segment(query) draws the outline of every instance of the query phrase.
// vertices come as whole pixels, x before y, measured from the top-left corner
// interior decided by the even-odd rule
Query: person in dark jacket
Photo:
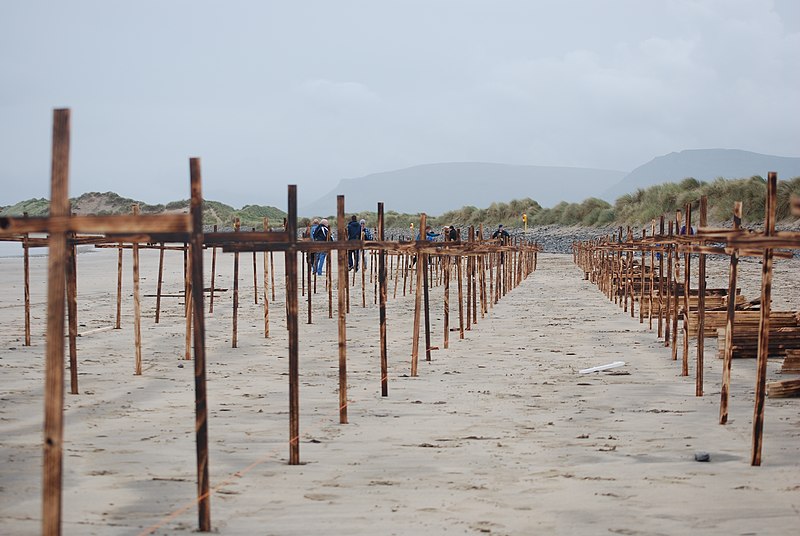
[[[357,215],[352,215],[350,221],[347,225],[346,230],[348,240],[361,240],[361,226],[357,219]],[[348,265],[350,270],[358,271],[359,265],[359,258],[360,254],[359,250],[348,250]]]

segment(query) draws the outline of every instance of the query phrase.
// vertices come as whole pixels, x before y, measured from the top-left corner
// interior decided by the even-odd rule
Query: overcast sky
[[[589,167],[628,171],[663,153],[695,148],[735,148],[783,156],[800,156],[800,2],[793,0],[434,0],[205,1],[194,0],[68,1],[2,0],[0,10],[0,206],[32,197],[48,197],[52,108],[72,108],[71,195],[109,190],[150,203],[188,198],[188,157],[202,157],[205,197],[235,205],[272,204],[285,209],[287,184],[298,184],[301,206],[334,188],[339,179],[433,162],[462,161]]]

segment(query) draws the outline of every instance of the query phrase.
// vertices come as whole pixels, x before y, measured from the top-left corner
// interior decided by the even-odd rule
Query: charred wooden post
[[[193,288],[192,258],[191,252],[192,244],[187,242],[187,251],[188,255],[186,263],[185,286],[186,291],[185,316],[185,341],[184,360],[191,360],[192,334],[193,309],[195,305],[192,292]]]
[[[162,241],[159,248],[159,261],[157,285],[156,296],[155,324],[159,323],[163,281],[164,259],[165,245]]]
[[[460,254],[456,256],[457,264],[457,272],[458,294],[459,326],[459,339],[464,339],[464,335],[465,325],[464,321],[463,292],[462,258]],[[498,274],[499,276],[499,269]]]
[[[118,244],[118,251],[117,282],[116,305],[116,314],[115,329],[121,329],[121,305],[122,283],[123,250],[123,245],[120,241]]]
[[[344,249],[339,249],[346,240],[344,195],[337,195],[337,261],[338,271],[337,275],[338,291],[338,346],[339,368],[339,424],[348,424],[347,411],[347,379],[346,356],[346,309],[345,296],[348,284],[348,267]]]
[[[733,340],[736,304],[736,294],[738,263],[738,250],[734,248],[731,252],[730,259],[728,296],[725,339],[725,349],[722,373],[720,410],[719,423],[725,425],[728,420],[728,411],[733,349]],[[742,214],[742,202],[735,202],[734,207],[733,228],[736,232],[740,229]]]
[[[306,297],[307,301],[307,324],[312,324],[312,288],[311,290],[312,282],[313,260],[313,254],[310,252],[303,252],[303,256],[305,260],[304,265],[304,274],[306,278],[308,288],[308,292]],[[309,238],[310,236],[310,230],[309,232]]]
[[[387,288],[386,251],[382,249],[379,253],[378,276],[380,291],[379,320],[380,324],[379,332],[380,340],[381,382],[381,394],[384,398],[388,396],[388,365],[387,342],[386,308],[387,296]],[[378,240],[382,242],[385,240],[384,219],[384,206],[383,202],[379,202],[377,207],[378,227],[377,231],[378,235]]]
[[[289,465],[296,465],[300,464],[299,448],[299,341],[297,279],[297,192],[296,185],[288,185],[288,216],[285,228],[288,235],[289,245],[285,253],[285,270],[290,276],[286,278],[286,297],[288,313],[287,318],[287,325],[289,341],[289,378],[290,446]],[[274,282],[272,289],[274,293]],[[272,274],[274,278],[274,268]]]
[[[239,295],[239,251],[234,252],[233,279],[233,302],[232,325],[232,337],[231,342],[232,348],[238,348],[238,317]],[[233,226],[234,228],[234,232],[239,232],[240,230],[241,223],[239,218],[235,218]]]
[[[424,265],[426,261],[422,252],[418,250],[416,254],[417,261],[416,266],[417,284],[416,288],[413,327],[412,356],[411,363],[411,376],[416,378],[418,367],[418,358],[420,327],[420,314],[423,285]],[[419,246],[425,239],[426,215],[423,213],[420,218],[419,236],[420,240],[416,241]]]
[[[699,255],[698,280],[698,324],[697,347],[696,380],[696,396],[703,396],[703,387],[704,348],[705,326],[705,314],[706,270],[706,256],[702,251]],[[707,196],[702,196],[700,200],[700,206],[699,227],[703,228],[707,226]],[[735,303],[735,290],[733,295],[728,298]],[[702,240],[698,243],[702,246],[706,243]]]
[[[769,352],[769,331],[770,323],[773,257],[773,249],[769,246],[764,249],[762,265],[761,311],[759,327],[757,366],[757,377],[756,381],[751,460],[751,465],[760,466],[761,462],[765,393],[766,384],[767,360]],[[768,172],[764,235],[768,237],[775,236],[775,217],[777,201],[777,172]]]
[[[254,304],[258,306],[258,287],[257,274],[258,276],[257,269],[257,258],[256,251],[253,251],[252,254],[253,277],[254,289]],[[253,233],[256,231],[255,226],[251,229]]]
[[[201,177],[200,162],[199,158],[191,158],[190,163],[191,189],[191,198],[190,213],[192,221],[191,244],[192,291],[193,311],[195,394],[195,417],[198,487],[198,510],[199,530],[203,532],[211,531],[210,507],[209,462],[206,384],[205,333],[203,295],[203,242]]]
[[[133,292],[134,314],[135,363],[135,375],[142,375],[141,320],[140,287],[139,245],[138,242],[134,242],[132,247],[133,263]],[[139,205],[135,204],[132,208],[134,217],[139,214]]]
[[[683,342],[682,365],[681,376],[688,376],[689,348],[689,321],[690,299],[689,301],[690,289],[691,254],[687,251],[684,255],[684,278],[683,301]],[[691,212],[691,204],[687,203],[685,209],[685,229],[683,234],[687,235],[691,234],[692,217]]]
[[[429,272],[430,266],[428,261],[429,257],[427,253],[423,253],[419,258],[425,262],[421,268],[423,273],[423,295],[425,334],[426,356],[426,361],[431,361],[430,323],[429,292]]]
[[[664,252],[667,257],[666,306],[664,342],[666,348],[672,345],[672,349],[673,360],[676,358],[675,353],[672,335],[674,332],[673,324],[677,307],[673,308],[673,294],[675,290],[675,286],[673,278],[673,246],[671,242],[673,234],[673,222],[669,221],[669,238],[670,242]]]
[[[22,240],[23,252],[24,286],[24,324],[25,322],[24,346],[31,346],[31,318],[30,285],[30,273],[29,250],[29,233],[25,232]],[[28,213],[24,212],[23,217],[28,218]]]
[[[75,238],[75,233],[69,233],[68,240],[67,255],[68,253],[66,274],[67,298],[68,328],[69,350],[70,378],[71,394],[79,394],[78,387],[77,338],[78,334],[77,303],[77,266]]]
[[[212,245],[211,248],[212,257],[211,272],[210,285],[209,308],[209,314],[213,313],[214,306],[215,290],[216,269],[217,251],[216,246]],[[213,227],[213,232],[216,233],[217,231],[217,227],[216,223]]]
[[[449,312],[450,290],[450,277],[452,262],[452,257],[448,256],[445,261],[445,265],[443,269],[443,283],[444,287],[443,292],[443,349],[449,349]]]
[[[269,308],[268,287],[269,289],[268,280],[269,273],[268,260],[268,255],[265,250],[263,253],[263,264],[264,282],[263,286],[264,290],[264,294],[263,298],[264,304],[264,337],[269,339]],[[265,216],[263,223],[264,231],[266,232],[268,228],[268,220]],[[212,293],[212,300],[213,298],[213,291]]]
[[[664,336],[663,326],[664,322],[664,294],[665,290],[664,285],[664,260],[665,250],[662,243],[658,253],[659,267],[658,272],[659,276],[658,305],[657,334],[659,339]],[[659,238],[663,240],[665,228],[664,224],[665,224],[664,216],[662,214],[659,221]]]

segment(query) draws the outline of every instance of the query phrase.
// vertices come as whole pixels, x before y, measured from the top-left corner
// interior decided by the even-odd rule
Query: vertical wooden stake
[[[457,264],[457,277],[458,295],[459,327],[459,339],[464,339],[464,334],[465,326],[464,319],[463,294],[462,259],[460,254],[456,256]],[[498,267],[498,277],[500,272]]]
[[[268,263],[268,256],[266,250],[263,253],[264,284],[264,294],[263,298],[264,302],[264,334],[265,338],[269,338],[269,310],[268,287],[268,278],[269,274]],[[264,230],[266,231],[268,227],[267,218],[264,218]]]
[[[156,300],[155,323],[158,324],[160,319],[160,313],[162,290],[163,281],[164,259],[165,245],[162,241],[159,248],[159,259],[158,276],[157,285]]]
[[[203,269],[203,240],[201,172],[199,158],[191,158],[190,163],[191,189],[191,203],[190,210],[192,221],[191,248],[192,298],[193,305],[192,310],[194,337],[195,408],[196,420],[195,424],[198,485],[198,509],[199,531],[204,532],[211,531],[210,508],[209,462],[206,386],[206,365],[204,311],[203,296],[204,292]]]
[[[696,396],[703,396],[704,380],[703,374],[704,360],[704,346],[705,312],[706,272],[706,255],[700,252],[699,256],[698,279],[698,324],[697,347],[696,378]],[[700,200],[700,205],[699,228],[707,227],[707,196],[702,196]],[[704,240],[699,242],[701,246],[705,244]]]
[[[722,374],[720,412],[719,423],[725,425],[728,420],[728,413],[730,386],[730,380],[732,365],[734,327],[736,304],[736,295],[738,264],[738,250],[734,249],[731,254],[729,272],[729,280],[725,338]],[[733,229],[737,231],[740,229],[742,214],[742,202],[736,202],[734,206]]]
[[[348,284],[348,266],[345,256],[346,250],[337,248],[337,254],[338,312],[338,346],[339,368],[339,414],[340,424],[347,424],[347,378],[346,355],[346,295]],[[345,243],[346,239],[344,195],[337,195],[337,246],[341,248]]]
[[[411,365],[411,376],[416,378],[418,369],[418,356],[420,329],[421,304],[423,285],[423,264],[425,261],[424,257],[419,250],[416,250],[416,255],[417,261],[416,265],[417,283],[415,298],[415,303],[413,325],[412,356]],[[416,242],[418,246],[425,240],[426,214],[422,213],[420,219],[419,235],[421,239]]]
[[[429,258],[427,253],[423,253],[420,258],[425,262],[422,267],[423,277],[423,297],[424,313],[425,333],[426,355],[426,361],[431,361],[430,324],[429,291]]]
[[[257,264],[257,255],[255,250],[252,253],[253,276],[254,290],[254,304],[258,306],[258,297]],[[254,232],[257,230],[253,227],[252,230]]]
[[[115,329],[121,329],[121,305],[122,283],[123,251],[123,245],[120,241],[118,245],[118,251],[117,276],[118,274],[117,283],[116,306],[116,316]]]
[[[77,311],[77,271],[76,248],[74,241],[74,233],[69,233],[67,250],[68,256],[66,276],[67,282],[68,333],[69,343],[70,378],[71,394],[79,395],[78,386],[77,337],[78,326]]]
[[[67,238],[64,231],[49,233],[47,327],[44,394],[45,400],[44,414],[42,512],[42,535],[54,536],[61,534],[62,482],[64,367],[64,319],[65,273],[67,265]],[[52,148],[50,217],[65,217],[69,215],[68,185],[70,134],[70,111],[66,109],[54,110]]]
[[[29,251],[29,234],[25,233],[23,237],[23,253],[24,275],[24,301],[25,339],[24,346],[31,346],[31,320],[30,297],[30,274]],[[24,217],[28,216],[28,212],[24,212]]]
[[[274,260],[274,256],[271,250],[269,254],[270,260],[271,295],[273,303],[276,299],[275,294],[275,275]]]
[[[771,306],[771,298],[773,259],[773,248],[767,247],[764,251],[762,265],[762,279],[761,306],[759,327],[757,363],[757,378],[756,382],[751,459],[751,465],[760,466],[761,462],[764,415],[764,407],[766,391],[766,384],[767,362],[769,351],[769,333]],[[775,223],[777,184],[777,172],[768,172],[764,234],[772,237],[775,233]]]
[[[296,252],[297,230],[297,185],[288,185],[288,216],[286,230],[289,235],[290,245],[285,254],[285,272],[291,275],[286,278],[286,297],[288,312],[287,319],[289,355],[289,382],[290,446],[289,465],[296,465],[300,464],[299,437],[300,433],[299,420],[299,339],[297,281],[297,257]],[[274,280],[273,279],[272,289],[274,293]],[[271,274],[274,278],[274,266]]]
[[[379,312],[380,326],[381,378],[381,393],[383,397],[388,397],[388,367],[387,344],[386,308],[387,296],[387,286],[386,251],[382,248],[379,252],[378,276],[380,291],[380,299]],[[378,239],[381,243],[385,240],[384,217],[384,204],[380,201],[377,208],[378,214]]]
[[[142,375],[141,320],[140,285],[139,256],[139,245],[137,241],[132,244],[133,270],[133,291],[134,313],[134,328],[135,350],[135,375]],[[139,205],[135,203],[132,207],[133,215],[139,215]]]
[[[238,316],[239,294],[239,253],[237,250],[234,254],[233,279],[233,298],[232,331],[232,348],[237,348],[238,344]],[[240,230],[241,223],[239,218],[234,218],[234,232],[239,232]]]
[[[682,329],[683,338],[682,367],[681,376],[689,376],[688,368],[689,356],[689,323],[690,301],[690,292],[691,256],[688,252],[684,254],[684,300],[683,298],[684,307]],[[692,218],[691,211],[691,204],[687,204],[685,210],[685,232],[687,236],[691,233]]]
[[[211,248],[212,258],[210,286],[209,309],[209,314],[213,313],[214,306],[215,290],[216,268],[217,252],[217,248],[213,244]],[[217,231],[217,227],[216,223],[213,227],[213,232],[216,233]]]
[[[193,299],[193,273],[191,268],[192,260],[192,251],[193,246],[191,242],[187,244],[189,256],[187,258],[185,280],[186,295],[185,324],[185,345],[184,360],[191,360],[192,336],[193,307],[195,306]]]

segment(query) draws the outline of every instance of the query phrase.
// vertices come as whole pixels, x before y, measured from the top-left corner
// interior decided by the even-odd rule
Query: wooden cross
[[[35,218],[0,218],[0,234],[6,236],[24,233],[47,233],[49,250],[48,264],[47,335],[46,344],[44,448],[42,506],[42,534],[57,535],[61,533],[62,499],[64,377],[64,342],[65,276],[70,268],[69,239],[72,233],[89,233],[106,234],[115,240],[135,243],[165,241],[189,241],[192,245],[192,297],[197,306],[194,310],[195,392],[199,530],[210,531],[210,513],[208,459],[204,317],[202,311],[203,289],[202,245],[203,245],[200,159],[190,158],[191,194],[191,207],[189,215],[71,216],[68,194],[70,135],[70,110],[57,108],[54,112],[52,150],[50,216]]]

